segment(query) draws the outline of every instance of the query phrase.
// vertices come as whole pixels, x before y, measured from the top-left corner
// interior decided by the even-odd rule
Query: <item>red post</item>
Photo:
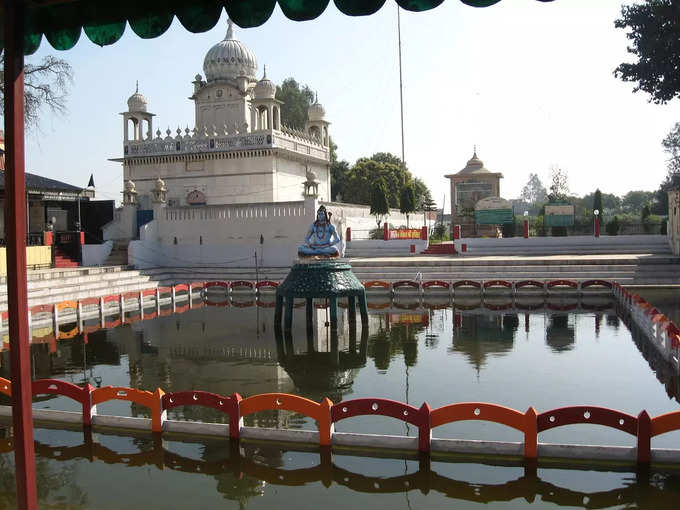
[[[454,225],[453,235],[453,239],[456,240],[460,239],[461,237],[461,226],[459,225]]]
[[[351,229],[352,228],[348,227],[346,229],[346,242],[351,242]]]
[[[415,254],[415,244],[411,244],[410,247],[410,252],[411,254]]]
[[[14,434],[15,472],[17,491],[17,508],[22,509],[37,509],[37,496],[35,478],[35,457],[33,441],[31,366],[28,321],[26,260],[26,210],[24,129],[24,1],[4,1],[4,36],[5,50],[4,73],[4,108],[6,165],[5,176],[6,201],[5,222],[7,241],[7,283],[10,350],[10,365],[12,389],[12,409]]]
[[[526,219],[524,221],[524,237],[525,239],[529,238],[529,221],[530,220]]]
[[[79,231],[80,241],[80,245],[84,245],[85,243],[85,232],[81,231],[80,233]]]
[[[47,246],[52,246],[53,244],[53,232],[49,231],[45,231],[47,232],[44,232],[44,245]]]
[[[389,240],[389,236],[388,225],[386,221],[383,225],[384,241],[385,241]]]
[[[423,240],[427,240],[428,238],[428,230],[427,226],[423,226],[421,229],[420,239]]]
[[[599,216],[596,215],[594,218],[594,236],[597,238],[601,237],[600,236],[600,227]]]

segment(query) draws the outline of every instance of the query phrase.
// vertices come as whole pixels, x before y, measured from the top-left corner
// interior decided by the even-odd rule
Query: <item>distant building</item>
[[[496,229],[489,226],[476,226],[474,214],[475,206],[481,199],[491,197],[500,197],[500,180],[504,176],[499,172],[492,172],[485,168],[484,164],[478,157],[475,150],[473,155],[464,168],[457,173],[444,176],[450,180],[451,200],[451,224],[456,225],[461,225],[464,236],[492,234]]]

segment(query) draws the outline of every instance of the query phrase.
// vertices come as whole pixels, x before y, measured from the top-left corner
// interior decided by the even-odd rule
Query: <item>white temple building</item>
[[[281,123],[281,102],[275,98],[276,87],[263,70],[262,79],[257,79],[258,69],[256,56],[234,36],[233,25],[230,20],[226,37],[208,50],[203,62],[204,76],[195,76],[190,100],[195,103],[195,127],[154,132],[154,114],[149,111],[147,99],[137,90],[128,100],[128,110],[123,113],[123,157],[114,159],[123,165],[123,205],[114,212],[114,220],[102,228],[106,243],[98,260],[91,264],[127,264],[139,268],[164,267],[244,267],[256,264],[273,267],[289,266],[315,217],[318,205],[322,202],[333,212],[332,222],[342,239],[349,228],[366,233],[376,225],[369,206],[330,202],[331,192],[329,126],[323,106],[316,101],[309,107],[304,131],[289,129]],[[397,210],[389,214],[390,225],[405,225],[408,219]]]
[[[307,125],[304,132],[289,129],[281,123],[281,102],[275,98],[276,86],[265,74],[258,80],[257,58],[247,46],[235,38],[233,25],[230,20],[226,37],[208,50],[203,62],[204,76],[195,76],[191,98],[195,105],[195,123],[193,128],[180,128],[154,131],[154,113],[149,112],[147,99],[137,90],[127,101],[128,111],[121,113],[124,125],[123,157],[113,160],[122,162],[124,182],[133,181],[139,210],[152,210],[151,194],[158,177],[166,183],[168,206],[184,206],[297,201],[302,199],[303,184],[307,179],[307,173],[312,172],[318,180],[318,199],[330,200],[329,141],[328,122],[322,105],[316,102],[309,108]]]

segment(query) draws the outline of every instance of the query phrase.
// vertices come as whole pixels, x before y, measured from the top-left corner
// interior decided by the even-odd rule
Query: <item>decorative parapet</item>
[[[178,128],[176,137],[171,136],[168,129],[166,138],[160,138],[160,131],[155,139],[140,141],[129,141],[124,144],[124,158],[134,157],[187,154],[236,151],[279,148],[327,161],[329,160],[329,152],[327,148],[306,136],[301,132],[294,132],[290,130],[280,131],[272,131],[238,134],[223,134],[203,132],[199,134],[195,129],[192,137],[187,130],[185,137]]]
[[[282,217],[311,218],[314,211],[306,210],[304,201],[297,201],[293,202],[279,202],[248,204],[211,205],[199,207],[169,207],[165,209],[164,221],[206,221],[215,220],[219,221],[232,220],[260,219]]]

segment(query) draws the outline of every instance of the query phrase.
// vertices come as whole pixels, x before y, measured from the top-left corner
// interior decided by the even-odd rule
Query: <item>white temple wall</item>
[[[303,184],[306,180],[306,176],[307,166],[309,170],[316,174],[318,183],[318,197],[320,201],[326,200],[330,195],[329,183],[330,177],[329,169],[327,165],[305,163],[288,159],[281,158],[277,158],[275,162],[276,173],[275,194],[274,201],[292,201],[301,200],[302,196]]]
[[[254,253],[258,252],[258,264],[271,267],[288,267],[296,257],[297,251],[315,217],[317,202],[308,198],[304,201],[280,203],[172,208],[161,207],[154,210],[155,219],[140,229],[140,240],[131,242],[128,249],[129,263],[139,268],[162,267],[213,267],[217,266],[252,267],[255,263]],[[338,234],[343,238],[344,224],[340,218],[333,218]]]
[[[346,227],[350,227],[354,231],[367,231],[377,228],[375,217],[370,214],[370,206],[354,204],[328,202],[324,204],[331,212],[345,223]],[[398,209],[390,209],[390,214],[382,221],[386,221],[390,227],[406,227],[407,223],[406,215],[401,213]],[[409,215],[408,225],[412,228],[420,228],[427,225],[427,223],[422,212],[415,212]]]

